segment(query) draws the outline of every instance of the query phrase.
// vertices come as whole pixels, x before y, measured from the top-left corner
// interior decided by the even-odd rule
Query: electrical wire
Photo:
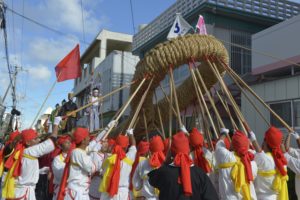
[[[132,19],[133,32],[135,35],[135,24],[133,10],[132,0],[128,0],[130,1],[130,3],[131,17]]]
[[[84,43],[86,43],[85,34],[85,30],[84,17],[83,2],[82,0],[80,1],[81,3],[81,8],[82,20],[82,24],[83,38]]]

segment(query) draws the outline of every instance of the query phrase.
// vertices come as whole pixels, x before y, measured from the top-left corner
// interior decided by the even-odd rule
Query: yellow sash
[[[115,162],[116,158],[116,154],[113,154],[107,158],[103,164],[102,168],[106,169],[106,170],[103,176],[103,179],[99,187],[99,191],[102,192],[107,192],[108,186],[111,176]],[[122,161],[131,166],[132,166],[133,162],[132,160],[126,157],[122,160]]]
[[[4,161],[2,160],[0,164],[0,177],[2,177],[4,169]]]
[[[288,194],[288,189],[287,184],[288,178],[287,174],[286,176],[282,176],[280,172],[277,170],[271,170],[267,171],[258,171],[258,175],[262,176],[263,177],[268,177],[275,176],[275,177],[272,184],[272,189],[277,192],[279,193],[279,195],[278,199],[281,200],[287,200],[289,199]]]
[[[233,182],[234,186],[235,192],[243,194],[242,195],[244,200],[251,200],[250,186],[249,183],[247,183],[246,179],[245,168],[239,157],[236,154],[235,157],[237,161],[235,162],[231,162],[219,164],[219,169],[223,169],[232,167],[231,172],[231,178]]]
[[[13,173],[15,169],[17,163],[20,155],[20,151],[16,152],[16,153],[14,157],[14,161],[15,160],[11,168],[8,172],[5,178],[4,184],[2,190],[2,197],[5,198],[15,198],[15,177],[13,177]]]

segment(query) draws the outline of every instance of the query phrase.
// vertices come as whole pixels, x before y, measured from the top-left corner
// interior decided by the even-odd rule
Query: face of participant
[[[70,149],[71,143],[68,139],[66,142],[65,142],[61,145],[62,151],[66,152]]]
[[[108,140],[106,139],[102,141],[102,145],[101,150],[103,152],[108,152],[109,151],[109,147]]]
[[[93,90],[93,96],[96,97],[99,95],[99,91],[97,90]]]
[[[36,138],[31,140],[27,142],[26,141],[27,146],[32,146],[37,144],[41,141],[40,140],[37,136]]]

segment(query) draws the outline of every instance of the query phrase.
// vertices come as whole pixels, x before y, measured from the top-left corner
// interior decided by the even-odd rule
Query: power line
[[[8,7],[7,6],[7,10],[27,20],[28,21],[29,21],[37,25],[53,32],[59,35],[61,35],[71,38],[69,39],[74,39],[72,40],[77,41],[77,38],[68,34],[53,28],[47,25],[41,23],[20,13]],[[89,43],[84,42],[86,41],[80,40],[78,40],[82,43],[89,45]]]
[[[132,18],[133,34],[134,33],[135,35],[135,25],[134,18],[133,9],[132,0],[129,0],[130,2],[131,18]]]
[[[84,43],[86,41],[85,36],[85,32],[84,17],[83,4],[82,0],[79,2],[81,2],[81,6],[82,20],[82,24],[83,38]]]

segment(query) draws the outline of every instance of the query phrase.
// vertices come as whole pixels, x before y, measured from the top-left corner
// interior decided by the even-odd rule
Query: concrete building
[[[300,15],[299,15],[292,18],[258,33],[252,36],[252,48],[253,52],[251,73],[256,79],[251,84],[252,89],[269,104],[272,109],[283,118],[286,122],[297,130],[300,129],[300,62],[300,42],[299,38],[300,26]],[[264,133],[268,127],[257,112],[253,108],[242,94],[242,111],[250,125],[254,130],[261,141]],[[277,127],[282,128],[282,130],[286,131],[278,121],[263,107],[256,101],[255,101],[261,111],[269,122]],[[292,64],[294,63],[299,65]]]
[[[139,59],[131,54],[132,35],[108,31],[109,30],[102,30],[97,36],[81,57],[82,71],[82,76],[74,81],[74,92],[76,97],[77,105],[81,106],[86,104],[91,91],[94,87],[98,87],[102,96],[131,81],[133,75],[135,70],[135,66]],[[104,123],[111,118],[115,111],[119,109],[128,98],[129,90],[125,89],[103,100],[102,108],[101,108],[104,115]],[[84,116],[84,112],[81,112],[81,116]]]
[[[222,41],[229,53],[230,59],[230,66],[238,73],[242,75],[251,72],[251,60],[251,35],[261,31],[271,26],[283,21],[296,15],[300,12],[300,4],[288,1],[272,0],[197,0],[177,0],[175,3],[146,26],[143,27],[133,38],[133,53],[143,58],[145,53],[159,43],[165,41],[168,33],[175,19],[176,13],[180,12],[185,19],[194,27],[200,14],[204,16],[208,33],[213,35]],[[173,72],[177,85],[180,85],[189,75],[188,67],[181,67]],[[240,105],[240,95],[238,90],[232,90],[233,96]],[[162,84],[167,91],[169,87],[167,77]],[[189,121],[191,108],[188,112],[184,112],[186,117],[186,121]],[[233,43],[239,45],[249,48],[249,50],[232,45]],[[158,96],[163,97],[162,91],[157,90]],[[229,120],[225,118],[225,123],[229,125]],[[229,80],[225,78],[228,84],[230,84]]]

